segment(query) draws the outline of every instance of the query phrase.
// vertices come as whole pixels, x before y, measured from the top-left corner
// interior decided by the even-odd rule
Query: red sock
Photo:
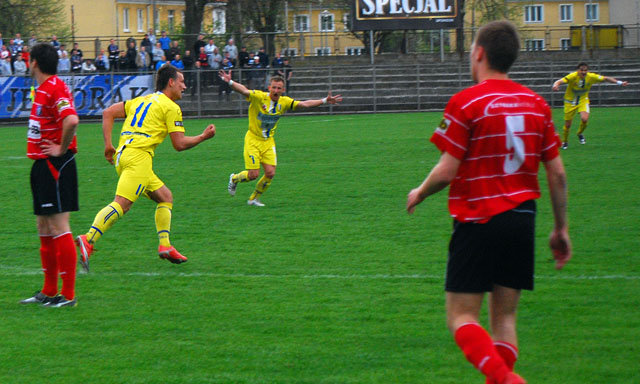
[[[487,377],[499,383],[501,383],[509,372],[509,369],[494,347],[493,341],[488,333],[478,323],[466,323],[459,327],[455,332],[454,338],[460,348],[469,362],[470,362]]]
[[[40,235],[41,246],[40,247],[40,254],[42,267],[44,274],[44,284],[41,292],[45,295],[52,297],[56,295],[58,291],[58,266],[57,262],[56,249],[53,238],[52,236],[44,235]]]
[[[518,348],[512,344],[504,341],[495,341],[494,344],[495,349],[502,358],[509,369],[509,370],[513,371],[516,362],[518,358]]]
[[[57,250],[59,271],[62,284],[61,294],[68,300],[72,300],[75,296],[75,289],[76,271],[77,257],[76,248],[72,233],[68,232],[54,238],[54,243]]]

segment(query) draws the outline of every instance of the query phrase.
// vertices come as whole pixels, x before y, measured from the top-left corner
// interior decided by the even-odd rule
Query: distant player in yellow
[[[199,136],[185,136],[181,108],[174,102],[182,98],[182,94],[186,88],[183,74],[170,64],[165,64],[157,71],[156,89],[155,93],[112,105],[103,112],[103,133],[105,148],[104,155],[108,162],[115,165],[119,178],[114,201],[98,212],[91,227],[87,233],[77,238],[81,253],[81,263],[85,271],[89,270],[89,259],[94,245],[107,230],[130,209],[133,203],[142,195],[157,203],[155,221],[160,244],[158,249],[159,257],[177,264],[186,262],[187,258],[180,254],[171,244],[169,240],[173,199],[171,191],[153,172],[152,163],[155,148],[169,135],[175,151],[187,150],[210,138],[215,135],[215,126],[211,123]],[[111,140],[113,126],[115,118],[125,118],[122,128],[117,149],[113,147]]]
[[[577,67],[577,71],[570,74],[554,82],[552,89],[558,92],[562,83],[567,83],[567,87],[564,97],[564,109],[565,123],[563,131],[563,136],[562,149],[568,149],[568,137],[573,118],[577,111],[580,115],[581,121],[578,132],[578,136],[580,144],[586,143],[583,133],[587,126],[590,111],[588,94],[592,85],[603,81],[607,81],[613,83],[624,86],[628,84],[626,81],[620,81],[612,77],[607,77],[594,73],[588,72],[588,65],[582,61]]]
[[[243,85],[231,80],[231,72],[220,71],[219,75],[222,80],[228,83],[233,90],[243,95],[250,104],[248,112],[249,128],[244,140],[244,149],[245,171],[230,174],[228,185],[228,191],[231,196],[235,196],[237,184],[256,179],[259,175],[261,165],[264,170],[264,175],[257,183],[254,191],[249,198],[248,205],[259,206],[265,206],[258,198],[266,191],[274,177],[277,164],[276,149],[275,142],[273,137],[279,120],[286,111],[315,107],[325,104],[335,104],[341,102],[343,98],[339,95],[332,96],[330,91],[326,98],[302,101],[298,101],[283,95],[285,91],[285,80],[279,76],[275,76],[270,79],[269,93],[258,90],[249,90]]]

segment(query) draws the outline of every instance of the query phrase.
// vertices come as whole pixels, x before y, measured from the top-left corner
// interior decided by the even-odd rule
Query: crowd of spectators
[[[135,73],[151,73],[166,63],[170,63],[176,67],[185,71],[185,81],[194,93],[199,83],[201,89],[205,87],[217,87],[219,96],[228,95],[231,91],[230,87],[219,79],[217,72],[221,69],[227,70],[240,69],[242,74],[240,81],[244,82],[252,89],[265,89],[270,76],[279,75],[284,78],[288,90],[292,73],[288,60],[277,53],[272,61],[262,47],[256,52],[249,52],[245,46],[238,50],[233,38],[217,46],[213,38],[206,39],[204,34],[199,35],[191,50],[181,46],[180,41],[171,39],[164,30],[157,38],[151,28],[140,41],[129,38],[122,49],[114,39],[110,40],[105,50],[101,47],[95,57],[86,57],[78,43],[74,41],[70,52],[64,42],[59,41],[56,35],[51,36],[50,44],[56,47],[59,56],[58,69],[59,74],[74,73],[118,72]],[[33,35],[25,44],[20,33],[7,40],[0,34],[0,76],[15,75],[21,76],[29,74],[29,49],[40,41]]]

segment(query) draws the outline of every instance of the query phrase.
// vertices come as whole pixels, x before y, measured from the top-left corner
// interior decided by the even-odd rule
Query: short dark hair
[[[48,43],[38,43],[31,49],[30,60],[35,61],[38,65],[38,67],[42,73],[50,75],[57,75],[58,55],[56,48],[52,45]]]
[[[284,84],[285,84],[285,82],[284,78],[278,75],[277,75],[270,77],[270,83],[275,81],[276,82],[280,82]]]
[[[168,85],[170,79],[177,80],[178,76],[179,69],[172,65],[167,63],[160,67],[157,73],[156,84],[156,91],[163,91]]]
[[[576,67],[576,69],[580,69],[583,66],[587,67],[587,69],[589,68],[588,64],[584,62],[580,62]]]
[[[520,47],[519,37],[515,25],[508,21],[503,20],[491,22],[485,25],[478,30],[475,40],[475,45],[483,47],[487,55],[488,62],[490,68],[506,74],[517,58]]]

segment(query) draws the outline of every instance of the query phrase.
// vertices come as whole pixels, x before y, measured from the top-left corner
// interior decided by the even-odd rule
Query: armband
[[[327,102],[327,97],[326,97],[322,99],[321,98],[322,104],[326,104]]]
[[[617,82],[617,85],[622,85],[623,83],[623,81],[617,80],[616,84]]]

